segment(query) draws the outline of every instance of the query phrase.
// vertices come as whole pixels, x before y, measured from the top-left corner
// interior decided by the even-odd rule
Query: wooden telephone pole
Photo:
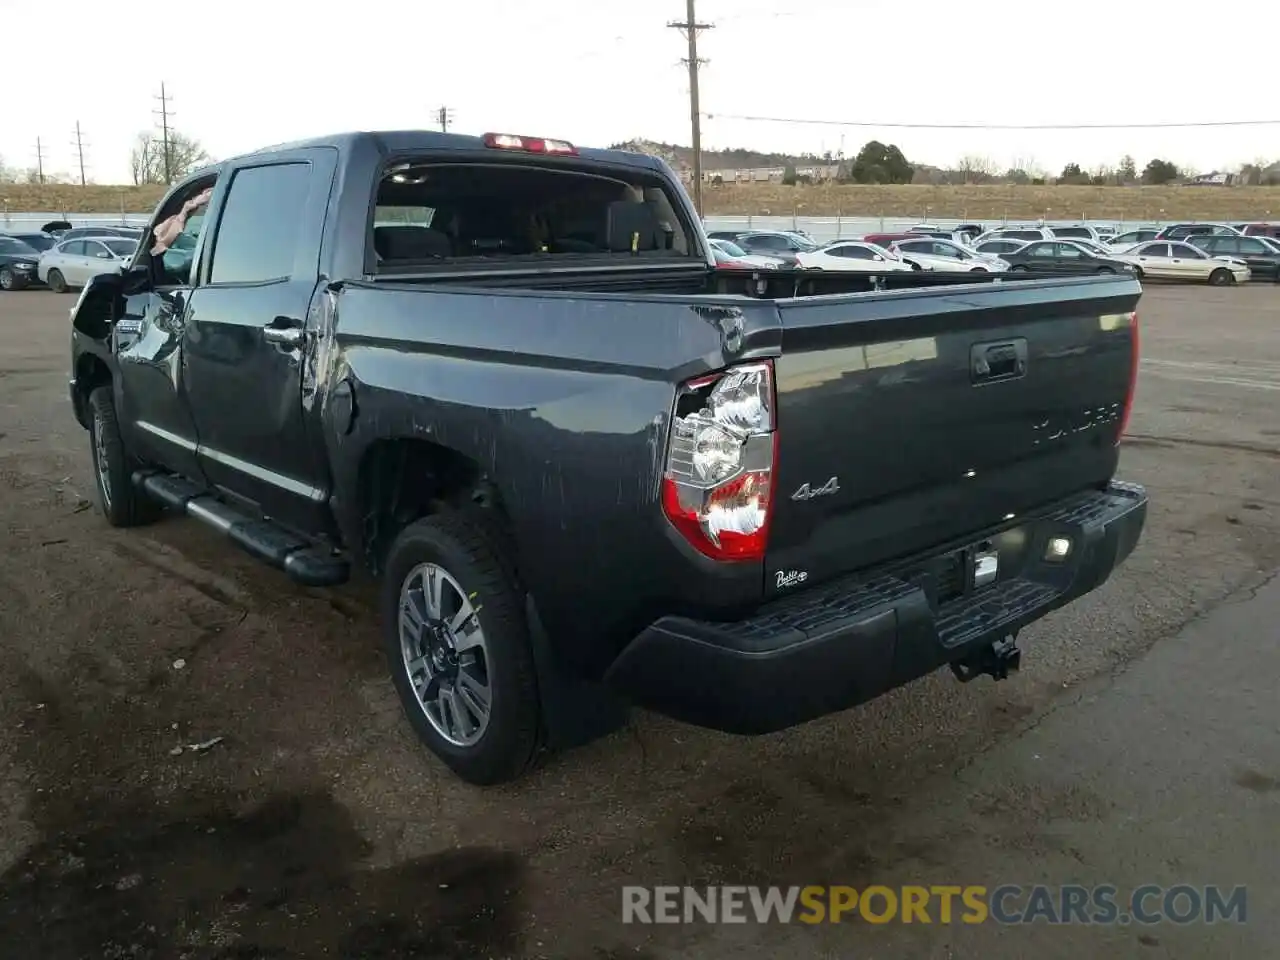
[[[701,117],[699,90],[699,67],[706,62],[698,57],[697,40],[699,32],[712,28],[713,24],[697,22],[694,0],[686,0],[686,20],[669,22],[668,27],[681,30],[685,35],[688,46],[688,55],[685,59],[689,74],[690,112],[693,156],[693,201],[698,215],[702,217],[702,161],[700,121]]]

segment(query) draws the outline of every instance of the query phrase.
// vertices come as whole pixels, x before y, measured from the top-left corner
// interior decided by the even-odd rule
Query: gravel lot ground
[[[978,937],[945,928],[625,926],[619,922],[622,884],[1118,882],[1150,864],[1159,883],[1172,864],[1168,833],[1136,831],[1124,855],[1098,839],[1158,807],[1136,785],[1179,776],[1114,744],[1083,760],[1072,730],[1097,731],[1101,696],[1121,726],[1152,719],[1122,684],[1165,676],[1170,697],[1199,725],[1192,664],[1160,674],[1136,672],[1178,642],[1178,630],[1280,565],[1280,289],[1266,283],[1239,289],[1151,287],[1142,300],[1144,365],[1121,476],[1148,484],[1154,499],[1143,543],[1107,586],[1023,633],[1024,670],[1010,682],[961,684],[940,673],[863,708],[764,739],[734,739],[640,713],[626,731],[556,759],[523,784],[483,792],[456,782],[410,737],[379,656],[368,592],[301,590],[185,518],[130,532],[110,530],[91,507],[88,445],[65,400],[68,298],[42,292],[0,295],[0,829],[0,955],[47,958],[454,957],[899,956],[930,957],[1057,955],[1053,943],[1075,955],[1226,956],[1233,941],[1178,931],[1072,933],[1041,927]],[[1276,769],[1244,775],[1235,793],[1202,801],[1230,805],[1274,801]],[[1183,861],[1211,870],[1221,838],[1186,820]],[[1070,771],[1105,761],[1112,774],[1086,785]],[[1223,641],[1212,618],[1200,623],[1199,647]],[[1206,759],[1173,751],[1168,764]],[[1203,710],[1232,696],[1214,689]],[[1198,883],[1244,881],[1196,875]],[[206,751],[184,748],[222,737]]]

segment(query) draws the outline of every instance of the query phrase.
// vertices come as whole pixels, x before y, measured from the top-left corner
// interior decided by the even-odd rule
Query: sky
[[[128,182],[130,145],[139,132],[156,128],[161,81],[171,99],[172,124],[220,158],[289,140],[350,130],[434,128],[437,108],[447,105],[459,133],[511,132],[562,138],[593,147],[631,138],[690,143],[686,41],[668,22],[685,18],[684,0],[562,0],[541,4],[496,0],[306,4],[296,0],[221,0],[216,4],[165,4],[151,8],[100,0],[59,0],[56,33],[25,31],[30,41],[4,44],[4,66],[9,85],[0,132],[0,158],[8,168],[33,168],[40,137],[48,173],[79,174],[74,129],[81,124],[89,180],[100,183]],[[1280,157],[1280,104],[1269,71],[1280,20],[1280,3],[1262,2],[1227,16],[1200,16],[1154,0],[1076,0],[1068,6],[998,0],[798,0],[698,0],[698,19],[715,25],[699,37],[704,147],[853,153],[870,138],[899,144],[909,159],[949,167],[965,156],[988,157],[997,168],[1031,164],[1056,174],[1069,161],[1090,169],[1131,154],[1140,168],[1156,155],[1201,172]],[[1174,124],[1224,120],[1278,121],[1250,127],[1077,130],[945,130],[921,128],[931,124]],[[0,0],[0,23],[26,22],[34,11],[29,0]],[[785,123],[732,119],[744,116],[814,121]],[[903,124],[907,127],[840,126],[854,122]]]

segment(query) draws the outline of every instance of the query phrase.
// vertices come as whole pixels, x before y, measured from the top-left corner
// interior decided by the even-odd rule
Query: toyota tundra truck
[[[127,270],[93,279],[72,309],[70,404],[89,438],[98,504],[108,524],[130,528],[176,512],[207,525],[304,588],[335,587],[358,575],[379,582],[380,630],[395,689],[417,736],[459,777],[480,785],[517,779],[544,751],[580,744],[620,725],[633,704],[691,723],[743,735],[777,731],[854,706],[946,666],[962,679],[1005,676],[1020,663],[1019,629],[1101,585],[1137,544],[1147,511],[1143,488],[1114,479],[1138,370],[1138,279],[1126,276],[1074,279],[719,269],[681,182],[660,159],[540,137],[406,132],[346,134],[272,147],[200,170],[169,189]]]

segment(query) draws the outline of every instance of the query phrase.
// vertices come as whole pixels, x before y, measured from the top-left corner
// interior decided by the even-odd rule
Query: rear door
[[[1133,352],[1128,314],[1135,309],[1142,289],[1134,278],[1035,281],[780,302],[782,353],[775,366],[778,407],[778,480],[767,564],[767,589],[774,590],[778,571],[798,571],[818,579],[929,549],[1085,488],[1106,483],[1116,467],[1119,420],[1128,389]]]
[[[319,528],[327,514],[327,481],[304,417],[302,379],[308,352],[307,315],[317,281],[321,238],[335,164],[335,152],[326,148],[271,154],[224,175],[212,204],[211,249],[202,266],[202,281],[193,293],[183,346],[186,392],[198,436],[201,467],[211,483],[286,525],[305,532]]]

